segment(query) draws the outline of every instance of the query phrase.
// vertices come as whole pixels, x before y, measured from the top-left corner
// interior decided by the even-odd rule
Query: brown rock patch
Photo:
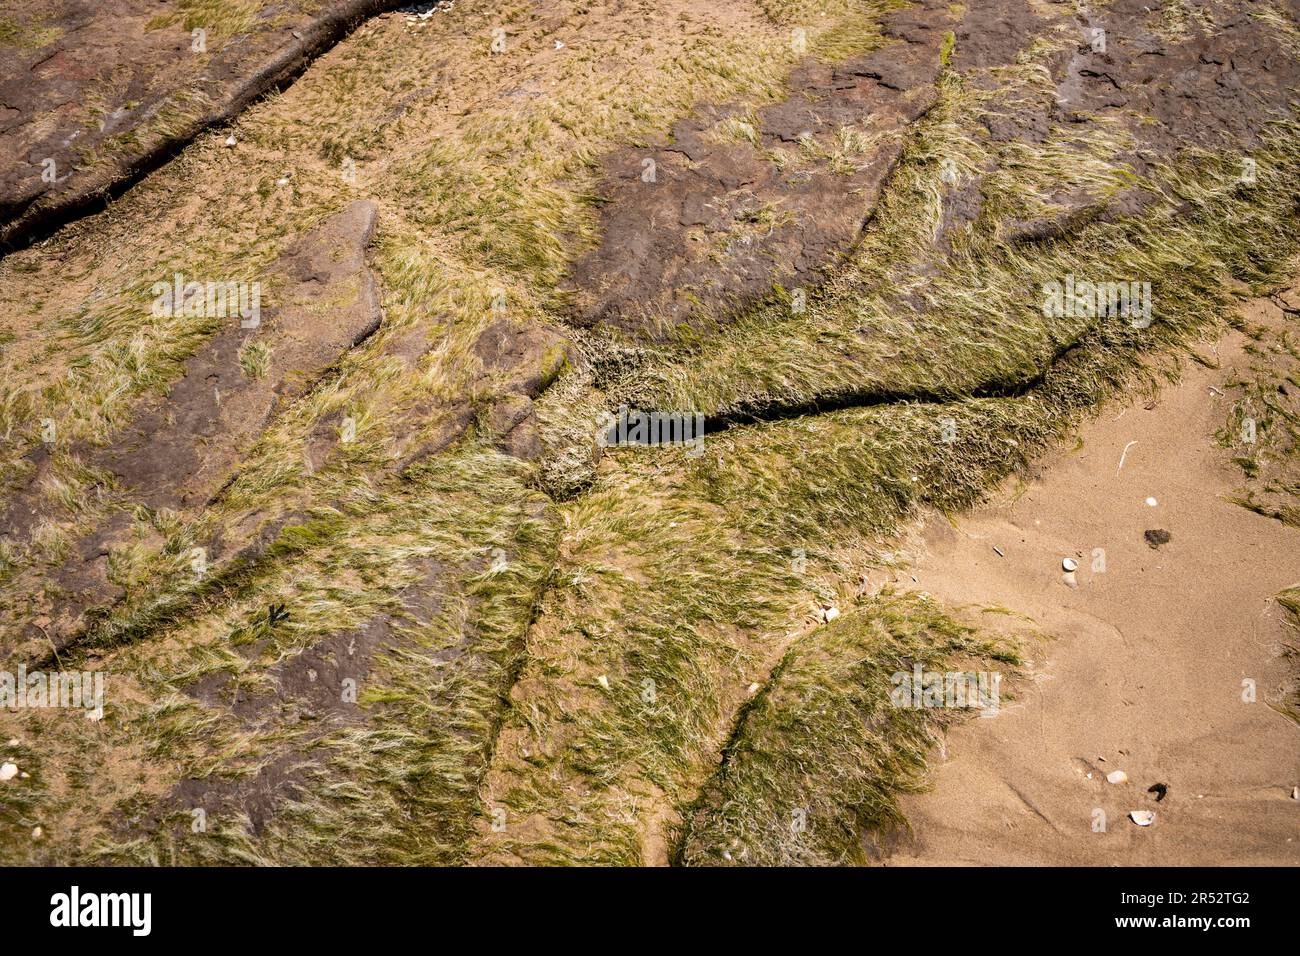
[[[574,322],[582,326],[603,325],[655,334],[677,325],[698,323],[761,298],[777,283],[792,287],[813,281],[818,271],[853,243],[902,150],[902,131],[933,105],[943,39],[951,15],[939,4],[929,3],[886,19],[883,31],[889,42],[880,50],[836,64],[805,62],[791,75],[787,100],[755,111],[752,121],[734,107],[704,107],[674,127],[671,137],[644,149],[623,149],[606,158],[600,245],[577,260],[569,283],[575,292]]]
[[[325,0],[313,3],[267,3],[255,16],[249,32],[225,38],[210,30],[206,52],[195,52],[191,31],[182,23],[161,24],[155,17],[170,10],[148,0],[11,0],[3,12],[16,31],[12,42],[0,42],[0,247],[23,243],[43,228],[56,225],[102,194],[120,188],[161,162],[204,128],[230,120],[257,97],[290,81],[314,58],[343,37],[360,19],[399,5],[399,0]]]

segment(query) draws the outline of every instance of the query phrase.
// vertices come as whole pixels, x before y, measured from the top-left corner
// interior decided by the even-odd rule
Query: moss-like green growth
[[[994,712],[1006,698],[1017,655],[1008,644],[990,642],[930,597],[884,592],[798,642],[785,655],[765,687],[741,712],[719,768],[686,814],[675,862],[685,865],[837,865],[868,862],[871,844],[906,825],[895,798],[921,786],[928,753],[942,727],[966,713]],[[924,687],[937,673],[943,694],[931,687],[928,705]],[[917,668],[926,676],[913,688]]]
[[[952,54],[956,45],[956,37],[954,32],[948,31],[944,36],[940,52],[940,62],[942,66],[946,67],[950,65]]]
[[[1238,323],[1248,338],[1249,368],[1225,384],[1232,401],[1225,424],[1215,435],[1220,445],[1233,451],[1233,461],[1241,468],[1247,482],[1230,499],[1253,511],[1300,528],[1300,349],[1296,342],[1296,332],[1288,323],[1297,310],[1280,299],[1272,301],[1282,317],[1272,324]]]
[[[505,290],[515,319],[563,326],[559,279],[595,236],[595,161],[607,150],[662,134],[699,103],[737,103],[738,115],[781,96],[795,24],[813,25],[808,49],[826,57],[878,42],[858,3],[807,1],[731,10],[725,24],[685,7],[630,25],[601,7],[463,9],[416,27],[395,16],[371,21],[284,93],[256,105],[235,125],[236,149],[208,136],[91,222],[0,261],[0,304],[27,325],[0,354],[0,478],[18,483],[45,418],[57,425],[50,516],[29,552],[0,551],[0,575],[57,561],[102,514],[77,446],[110,441],[143,396],[162,392],[215,327],[149,315],[146,289],[171,273],[258,281],[295,237],[360,194],[382,208],[371,259],[383,292],[384,326],[271,421],[215,501],[192,515],[131,510],[137,534],[111,565],[128,594],[64,662],[102,668],[121,681],[99,725],[0,713],[1,739],[19,738],[35,771],[22,788],[0,792],[0,857],[6,861],[458,863],[463,861],[662,863],[681,814],[699,837],[680,842],[683,861],[730,849],[740,819],[755,849],[810,860],[851,860],[858,829],[893,825],[888,796],[919,766],[929,728],[875,724],[872,739],[831,741],[882,755],[882,774],[760,779],[730,760],[734,782],[714,777],[720,750],[765,727],[754,748],[787,769],[782,714],[803,714],[785,687],[838,686],[854,668],[879,669],[904,645],[925,661],[978,649],[981,641],[904,594],[865,599],[858,587],[902,522],[922,508],[962,509],[1122,388],[1150,386],[1190,335],[1210,330],[1226,303],[1224,275],[1255,284],[1276,276],[1299,239],[1292,205],[1300,173],[1296,128],[1279,123],[1253,154],[1269,188],[1236,185],[1239,156],[1188,152],[1139,184],[1122,159],[1132,143],[1123,126],[1096,121],[1052,128],[1032,147],[982,136],[985,119],[1052,104],[1053,85],[1034,61],[973,78],[945,74],[938,103],[916,127],[858,246],[795,313],[784,289],[734,322],[652,346],[574,330],[581,363],[545,357],[538,417],[546,458],[536,466],[499,454],[454,427],[481,365],[472,357],[496,290]],[[225,680],[275,697],[280,664],[372,628],[388,628],[356,706],[344,719],[302,720],[287,690],[266,722],[245,720],[206,688]],[[595,414],[620,403],[714,415],[701,455],[678,448],[613,448],[595,463]],[[1156,301],[1153,326],[1042,314],[1042,285],[1067,275],[1150,281]],[[182,779],[239,788],[287,758],[302,764],[261,825],[217,807],[203,837],[189,830]],[[809,856],[775,839],[787,794],[819,804]],[[1142,217],[1089,218],[1056,197],[1082,194],[1086,210],[1139,185],[1155,200]],[[197,582],[186,555],[205,541],[245,542],[272,536],[268,548],[224,552]],[[557,15],[610,42],[553,49]],[[319,465],[309,459],[346,414],[357,432]],[[1009,238],[1017,222],[1065,222],[1057,238]],[[710,818],[713,797],[725,782],[743,816]],[[844,611],[838,624],[814,631],[808,616],[826,604]],[[980,213],[950,229],[955,207],[977,192]],[[485,38],[504,23],[511,42],[493,54]],[[850,129],[841,136],[846,155],[871,151]],[[775,671],[775,681],[738,723],[735,715]],[[869,710],[873,700],[851,692],[842,703]]]
[[[62,27],[41,21],[24,23],[14,17],[5,15],[0,17],[0,46],[15,47],[23,51],[31,51],[38,50],[52,43],[60,37],[64,31]]]
[[[562,345],[554,345],[547,349],[543,354],[540,361],[540,390],[545,391],[555,382],[558,377],[570,368],[567,353]]]
[[[162,29],[179,24],[186,31],[201,29],[206,30],[209,43],[249,31],[257,21],[258,15],[265,7],[261,0],[177,0],[172,11],[155,16],[146,24],[146,29],[153,30]]]

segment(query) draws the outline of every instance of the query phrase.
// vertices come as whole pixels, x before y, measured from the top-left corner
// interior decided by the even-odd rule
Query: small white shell
[[[1062,560],[1062,567],[1067,572],[1073,572],[1077,570],[1078,564],[1076,560],[1069,557],[1067,557]]]
[[[1124,770],[1116,770],[1107,774],[1107,781],[1112,784],[1122,784],[1128,782],[1128,776]]]
[[[1141,827],[1148,827],[1154,823],[1156,815],[1154,811],[1146,810],[1135,810],[1129,812],[1128,817],[1137,825]]]

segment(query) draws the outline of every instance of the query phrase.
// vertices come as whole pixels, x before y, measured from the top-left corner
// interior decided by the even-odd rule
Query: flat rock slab
[[[263,327],[245,328],[245,321],[229,318],[208,346],[190,359],[183,378],[162,398],[149,405],[111,448],[91,458],[96,466],[109,472],[141,502],[152,507],[179,510],[205,505],[238,460],[238,455],[264,428],[280,407],[303,394],[322,372],[379,327],[381,316],[377,284],[364,259],[376,218],[376,204],[367,200],[354,202],[298,241],[281,259],[276,269],[289,281],[283,304]],[[241,369],[240,351],[255,346],[266,351],[266,367],[254,378]]]
[[[250,732],[285,730],[306,722],[312,724],[306,741],[299,739],[280,745],[255,773],[239,777],[217,775],[181,780],[148,818],[125,831],[148,832],[166,815],[202,806],[209,814],[245,814],[258,835],[281,804],[294,799],[312,774],[321,770],[329,750],[309,747],[338,726],[369,726],[380,721],[382,710],[358,705],[356,689],[366,686],[378,658],[398,647],[414,654],[422,651],[405,636],[402,629],[426,627],[439,611],[447,583],[443,566],[432,558],[417,560],[422,578],[404,591],[402,610],[379,615],[357,628],[330,635],[284,658],[266,670],[271,689],[249,690],[229,671],[217,671],[184,688],[188,695],[241,721]],[[256,660],[268,639],[239,649],[249,660]],[[456,649],[432,655],[444,664],[453,659]]]
[[[235,34],[222,36],[219,25],[209,29],[200,45],[191,30],[203,24],[165,16],[170,8],[150,0],[9,0],[0,14],[0,250],[26,242],[44,228],[62,222],[96,198],[148,171],[204,128],[231,119],[258,96],[288,81],[362,18],[397,6],[400,0],[330,0],[265,3]]]
[[[939,4],[924,4],[884,19],[885,46],[870,53],[834,64],[806,61],[792,72],[787,100],[755,111],[751,119],[735,107],[705,107],[675,126],[671,138],[648,147],[623,149],[605,158],[600,245],[577,260],[568,284],[574,291],[573,321],[580,326],[603,325],[656,335],[681,324],[697,324],[761,299],[777,283],[790,288],[812,282],[819,271],[855,241],[903,147],[903,131],[934,104],[945,33],[952,27],[952,14]]]
[[[381,319],[379,290],[365,260],[378,209],[372,200],[357,200],[307,233],[285,252],[275,265],[281,304],[254,325],[236,315],[224,318],[218,331],[186,362],[183,374],[164,395],[148,401],[109,447],[76,449],[84,464],[109,476],[117,507],[73,548],[72,557],[47,580],[57,597],[42,607],[42,587],[33,581],[31,613],[40,626],[21,629],[29,638],[35,630],[61,651],[81,628],[85,611],[116,601],[124,592],[107,576],[108,555],[129,540],[133,526],[124,509],[139,505],[185,513],[205,508],[236,468],[241,456],[287,403],[303,395],[339,358],[378,329]],[[39,487],[51,475],[51,457],[39,450],[33,453],[29,484],[16,495],[5,519],[6,536],[20,538],[48,513]],[[241,353],[254,346],[264,358],[259,373],[250,375],[241,362]],[[0,624],[0,658],[13,649],[12,634],[19,629]]]
[[[1189,146],[1220,147],[1225,145],[1247,147],[1257,143],[1267,120],[1286,118],[1290,99],[1300,78],[1300,59],[1280,45],[1270,28],[1248,10],[1220,11],[1220,19],[1210,30],[1191,19],[1182,36],[1171,40],[1153,32],[1152,6],[1139,0],[1116,0],[1102,12],[1078,18],[1081,44],[1068,66],[1058,101],[1067,119],[1075,118],[1077,111],[1125,111],[1155,120],[1133,125],[1135,135],[1153,158],[1168,160],[1178,149]],[[1094,30],[1104,31],[1104,43],[1089,42]]]

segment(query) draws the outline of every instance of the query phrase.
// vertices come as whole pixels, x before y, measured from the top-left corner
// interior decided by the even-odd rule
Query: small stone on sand
[[[1148,497],[1145,501],[1146,506],[1155,507],[1159,504],[1158,503],[1157,499],[1153,497]]]
[[[19,771],[17,765],[11,762],[6,762],[0,765],[0,782],[7,781],[12,779],[17,776]]]
[[[1170,532],[1164,529],[1149,529],[1144,532],[1144,538],[1149,547],[1153,549],[1157,549],[1171,540],[1172,536]]]
[[[1107,774],[1107,781],[1112,784],[1122,784],[1128,782],[1128,777],[1125,771],[1121,770],[1116,770]]]

